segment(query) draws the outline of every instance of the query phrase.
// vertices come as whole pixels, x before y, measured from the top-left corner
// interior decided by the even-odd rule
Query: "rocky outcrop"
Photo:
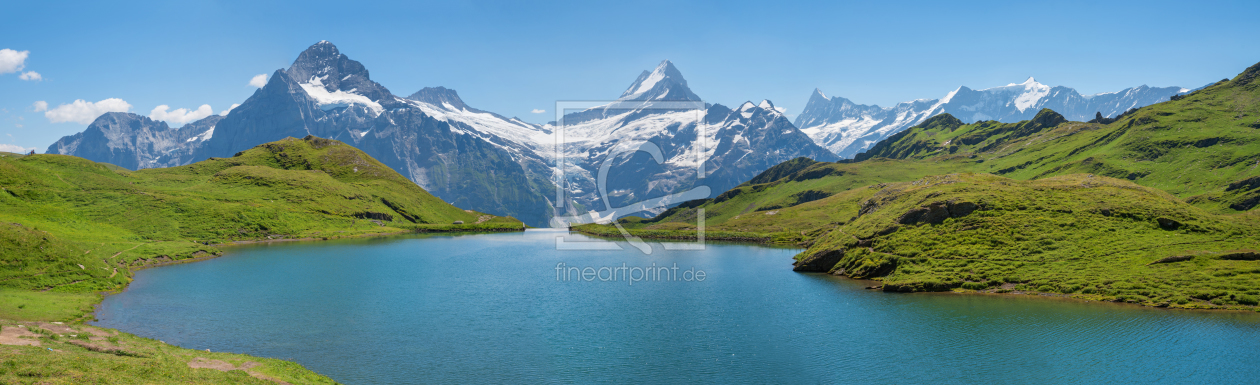
[[[1251,210],[1260,204],[1260,192],[1254,192],[1237,199],[1228,206],[1233,210],[1244,211]]]
[[[384,213],[372,212],[360,212],[352,215],[356,218],[361,219],[365,219],[385,221],[393,222],[393,216],[389,214]]]
[[[792,205],[797,205],[814,201],[826,198],[832,195],[832,193],[819,190],[807,190],[792,195],[795,201]]]
[[[1234,260],[1253,261],[1260,260],[1260,252],[1252,251],[1236,251],[1220,255],[1218,259],[1229,260]]]
[[[776,181],[789,176],[819,163],[807,157],[800,157],[778,164],[764,171],[741,185],[751,185],[768,183]]]
[[[844,258],[846,252],[842,249],[831,249],[810,255],[803,258],[794,263],[793,271],[800,272],[828,272]]]
[[[1183,225],[1180,222],[1169,218],[1159,217],[1161,218],[1156,218],[1156,222],[1158,223],[1159,227],[1165,230],[1174,230],[1179,228]]]
[[[1245,86],[1252,83],[1256,78],[1260,77],[1260,62],[1250,67],[1240,74],[1232,81],[1235,86]]]
[[[881,288],[883,292],[900,292],[904,293],[919,292],[930,292],[949,291],[962,285],[961,282],[917,281],[919,282],[897,283],[884,283]]]
[[[1159,259],[1148,264],[1149,265],[1180,262],[1187,261],[1193,259],[1194,255],[1178,255],[1176,256],[1171,256]]]
[[[1260,176],[1255,176],[1234,182],[1228,185],[1225,191],[1245,190],[1249,190],[1257,188],[1260,188]]]
[[[921,224],[919,223],[939,224],[950,218],[959,218],[970,214],[980,208],[977,204],[970,202],[958,202],[951,201],[947,202],[935,202],[922,207],[913,209],[905,213],[898,219],[898,223],[906,225]]]
[[[1043,109],[1032,119],[1021,126],[1021,131],[1036,132],[1048,128],[1052,128],[1068,121],[1064,116],[1050,109]]]

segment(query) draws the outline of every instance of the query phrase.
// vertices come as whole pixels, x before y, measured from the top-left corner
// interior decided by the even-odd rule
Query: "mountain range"
[[[47,149],[44,153],[74,155],[100,162],[109,163],[133,170],[145,168],[171,167],[191,163],[192,152],[201,146],[213,135],[215,126],[225,117],[214,115],[172,129],[167,123],[131,113],[109,112],[97,118],[85,131],[61,138]]]
[[[803,156],[825,161],[838,159],[799,130],[768,101],[744,103],[736,109],[702,103],[673,64],[664,60],[654,71],[644,71],[619,98],[606,105],[567,115],[557,123],[538,125],[474,108],[464,103],[455,90],[439,87],[425,88],[403,98],[372,80],[366,67],[342,54],[331,42],[321,41],[303,51],[288,69],[276,70],[264,86],[224,117],[212,116],[176,129],[136,114],[114,113],[101,116],[82,133],[65,137],[50,146],[46,153],[72,155],[133,169],[179,166],[215,157],[228,157],[257,145],[290,137],[315,136],[343,141],[359,148],[446,202],[465,208],[519,219],[532,226],[546,226],[553,216],[586,214],[653,198],[667,198],[662,204],[671,204],[668,194],[702,185],[717,191],[726,190],[782,161]],[[659,164],[648,153],[616,158],[606,172],[608,197],[598,193],[598,178],[605,159],[617,145],[636,147],[649,141],[665,156]],[[682,110],[656,108],[667,102],[693,102],[701,107]],[[660,212],[664,207],[650,207],[649,212]]]
[[[1112,118],[1128,110],[1169,100],[1173,96],[1187,93],[1192,90],[1179,87],[1152,88],[1144,85],[1116,92],[1091,95],[1082,95],[1072,88],[1043,85],[1031,77],[1021,83],[978,90],[962,86],[939,99],[922,99],[900,103],[892,107],[856,104],[846,98],[835,96],[829,98],[817,89],[811,95],[806,106],[795,120],[795,125],[805,132],[816,142],[843,158],[851,158],[882,140],[941,113],[948,113],[966,123],[990,120],[1009,123],[1030,119],[1043,108],[1051,109],[1074,121],[1089,121],[1099,116]]]

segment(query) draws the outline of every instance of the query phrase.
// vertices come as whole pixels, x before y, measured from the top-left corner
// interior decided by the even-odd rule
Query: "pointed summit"
[[[819,105],[830,104],[830,99],[818,88],[816,88],[809,98],[807,102],[807,106],[812,105]]]
[[[621,96],[620,100],[700,101],[702,99],[689,89],[686,81],[681,74],[670,61],[664,60],[651,72],[643,71],[639,76]]]
[[[1006,87],[1022,86],[1026,87],[1033,86],[1040,86],[1041,84],[1036,81],[1034,77],[1031,76],[1021,83],[1009,83]]]
[[[456,110],[475,110],[465,104],[455,90],[439,86],[440,87],[426,87],[407,97],[409,99],[431,104],[435,106],[442,106],[447,105]]]
[[[289,75],[300,82],[307,82],[313,76],[318,76],[328,74],[333,71],[344,72],[366,72],[362,65],[357,62],[350,60],[340,53],[336,46],[325,40],[312,45],[301,53],[286,72]],[[358,66],[347,66],[345,62],[353,63]]]
[[[314,44],[302,52],[285,73],[295,81],[302,84],[314,84],[322,87],[330,92],[345,91],[364,96],[374,101],[378,101],[389,98],[390,93],[386,88],[377,83],[370,80],[368,70],[360,63],[340,53],[335,45],[325,40]]]

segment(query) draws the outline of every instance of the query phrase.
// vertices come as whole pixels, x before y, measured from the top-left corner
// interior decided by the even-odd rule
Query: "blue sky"
[[[713,103],[733,105],[749,100],[769,99],[792,115],[799,113],[814,88],[864,104],[888,105],[919,98],[939,98],[960,85],[983,88],[1021,81],[1032,75],[1044,84],[1070,86],[1085,94],[1114,91],[1137,85],[1195,87],[1235,75],[1260,60],[1260,2],[1163,1],[839,2],[553,2],[539,5],[520,2],[279,2],[257,1],[120,2],[11,2],[2,6],[10,17],[0,24],[0,146],[44,149],[60,137],[82,131],[88,124],[74,121],[92,109],[50,116],[33,104],[44,100],[50,110],[82,100],[131,107],[129,111],[148,116],[158,105],[194,110],[206,103],[217,113],[252,95],[251,77],[287,67],[303,48],[326,39],[370,70],[372,78],[402,96],[426,86],[454,87],[471,106],[540,123],[551,119],[555,100],[603,100],[617,97],[642,70],[653,68],[662,58],[675,62],[697,94]]]

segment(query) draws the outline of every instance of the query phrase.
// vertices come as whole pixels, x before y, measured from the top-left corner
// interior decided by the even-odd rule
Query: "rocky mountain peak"
[[[366,73],[366,69],[359,63],[349,59],[340,53],[336,46],[327,41],[321,41],[312,45],[299,54],[286,73],[297,80],[305,82],[312,76],[331,75],[344,73],[349,74]]]
[[[455,90],[439,86],[440,87],[426,87],[418,91],[407,97],[409,99],[427,103],[437,106],[442,106],[446,104],[458,110],[470,109],[462,100]]]
[[[304,84],[315,84],[321,86],[329,92],[344,91],[364,96],[374,101],[379,101],[387,98],[390,94],[386,88],[371,80],[367,69],[359,62],[351,59],[339,51],[335,45],[327,41],[321,41],[305,49],[285,72],[290,77],[296,82]]]
[[[819,105],[826,104],[830,103],[830,100],[820,89],[816,88],[807,101],[807,105]]]
[[[680,71],[668,60],[664,60],[652,71],[643,71],[639,76],[621,96],[620,100],[650,100],[673,101],[701,101],[700,97],[693,93],[689,88],[686,81]]]
[[[110,126],[129,127],[131,130],[141,126],[151,126],[166,125],[166,123],[161,121],[155,121],[146,116],[128,112],[106,112],[94,120],[88,127],[89,129]]]

